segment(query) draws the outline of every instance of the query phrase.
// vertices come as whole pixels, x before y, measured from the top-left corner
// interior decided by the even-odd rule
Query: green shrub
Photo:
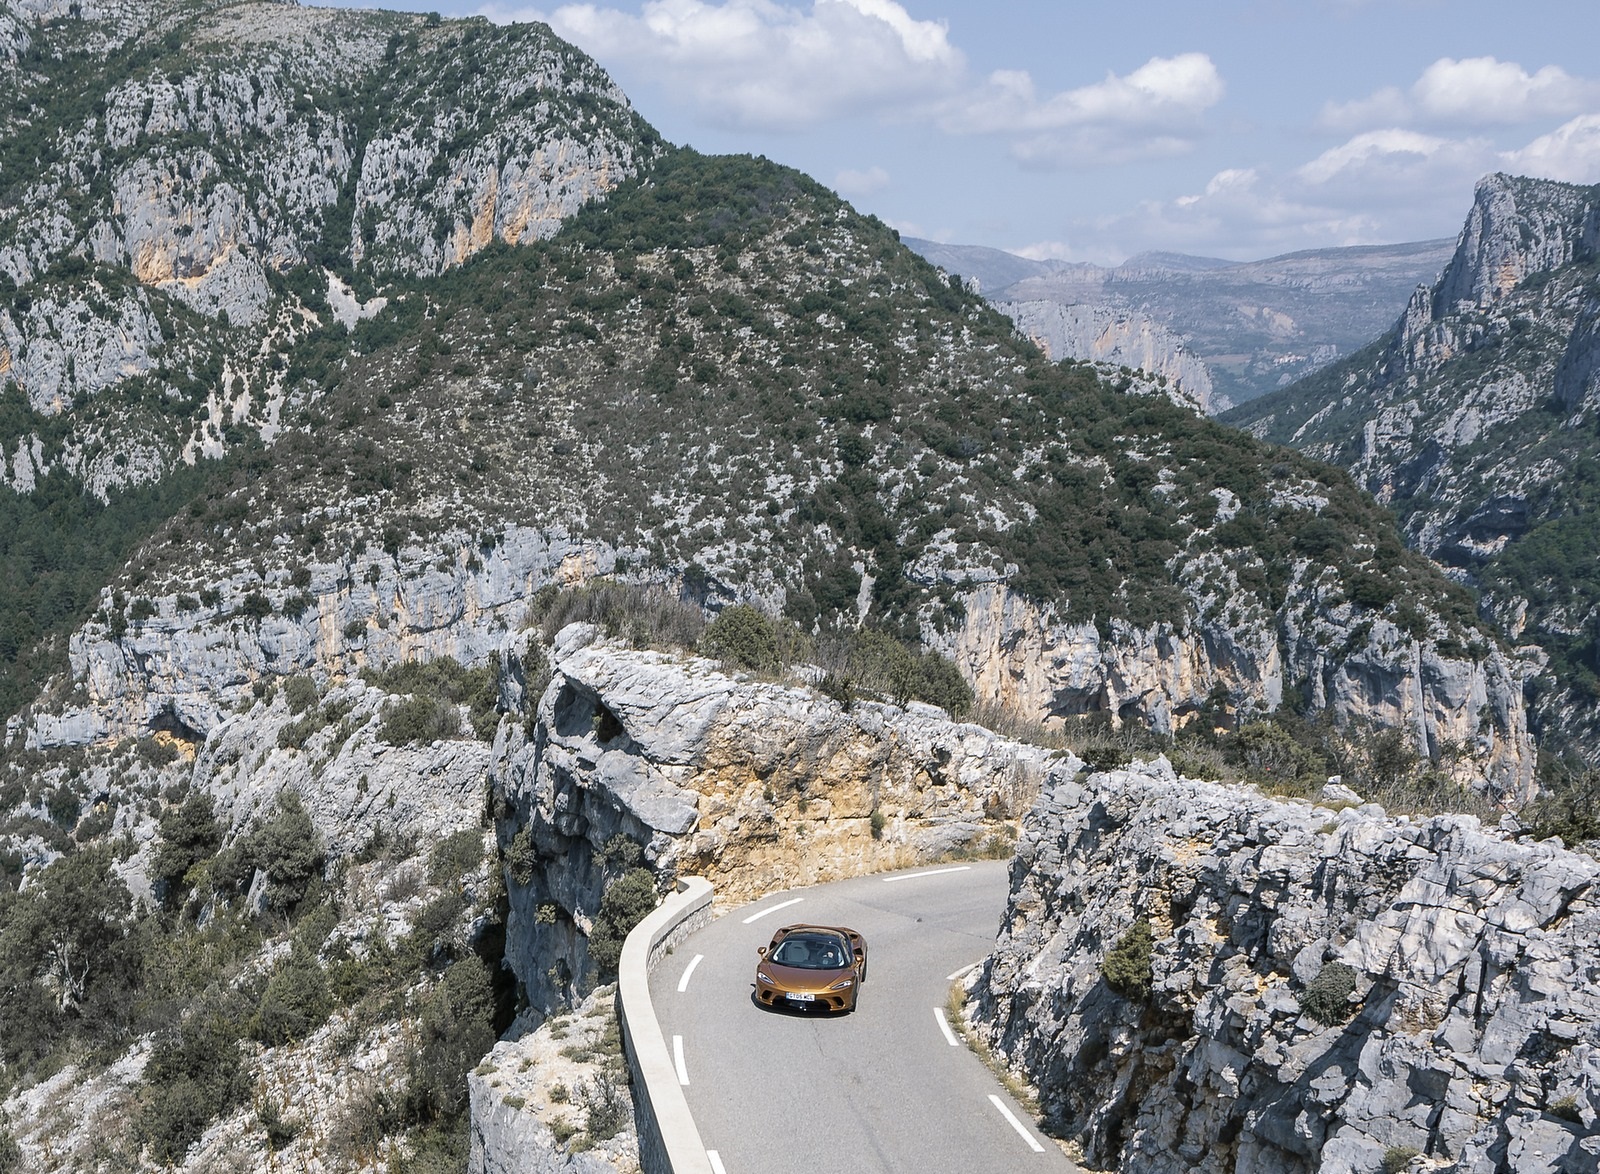
[[[649,870],[641,867],[632,867],[606,887],[590,933],[588,945],[589,956],[603,976],[613,975],[619,966],[622,949],[628,933],[654,909],[657,903],[656,879]]]
[[[454,882],[474,871],[482,861],[484,853],[482,832],[474,828],[455,832],[438,843],[431,852],[429,866],[429,880],[435,884]]]
[[[178,1026],[157,1038],[143,1074],[143,1088],[136,1120],[136,1133],[159,1162],[177,1163],[214,1119],[246,1101],[252,1081],[239,1046],[241,1035],[237,995],[221,995],[201,1001]]]
[[[1542,795],[1520,813],[1520,818],[1537,841],[1559,836],[1569,846],[1600,838],[1600,770],[1584,769],[1574,773],[1554,772],[1553,777],[1541,778]]]
[[[1102,966],[1102,973],[1108,985],[1119,994],[1132,1001],[1143,1002],[1149,998],[1153,982],[1152,959],[1154,939],[1151,923],[1146,919],[1140,917],[1107,954]]]
[[[408,700],[386,706],[385,719],[378,736],[393,745],[418,744],[460,736],[460,720],[453,707],[467,705],[474,734],[482,740],[492,740],[498,723],[498,661],[492,658],[491,663],[471,670],[450,658],[441,658],[425,662],[407,661],[382,671],[364,671],[363,680],[392,694],[409,695]]]
[[[148,737],[139,740],[136,746],[136,753],[141,762],[158,769],[173,763],[180,757],[180,751],[172,740]]]
[[[1400,1145],[1390,1146],[1385,1152],[1382,1161],[1382,1169],[1385,1174],[1400,1174],[1408,1168],[1413,1160],[1420,1155],[1421,1151],[1415,1147]]]
[[[1353,1009],[1348,1000],[1359,982],[1360,974],[1356,969],[1340,962],[1330,962],[1323,966],[1317,975],[1307,986],[1299,1001],[1302,1010],[1311,1017],[1324,1025],[1331,1026],[1346,1022],[1352,1015]]]
[[[609,636],[639,648],[671,648],[694,649],[706,625],[700,608],[657,587],[644,587],[602,578],[572,589],[542,588],[529,605],[528,626],[537,626],[548,644],[563,627],[576,622],[593,623]]]
[[[422,1125],[461,1118],[468,1105],[467,1076],[494,1044],[494,992],[489,968],[474,954],[450,966],[425,999],[419,1019],[417,1043],[408,1056],[404,1113],[407,1122]]]
[[[760,671],[771,671],[779,668],[779,651],[775,622],[754,607],[742,604],[726,608],[706,628],[700,640],[700,650],[706,655],[741,668]]]
[[[193,869],[214,857],[221,848],[226,830],[215,814],[213,799],[209,793],[196,791],[190,794],[182,805],[169,809],[162,817],[160,824],[160,840],[151,864],[151,879],[163,900],[169,907],[180,905],[194,885]]]
[[[248,889],[258,871],[264,875],[264,907],[270,911],[288,914],[305,901],[320,878],[325,858],[323,842],[297,794],[287,789],[280,792],[270,813],[217,857],[212,873],[219,890],[233,896]]]
[[[249,1036],[264,1044],[270,1046],[303,1039],[323,1023],[332,1011],[332,1000],[328,980],[314,953],[297,942],[288,955],[272,972],[249,1026]]]
[[[283,685],[283,693],[290,712],[299,715],[317,704],[318,696],[316,685],[310,677],[301,675],[288,678]]]
[[[455,703],[436,696],[416,695],[392,702],[385,706],[377,737],[395,747],[410,744],[426,745],[438,740],[457,738],[461,735],[460,713]]]

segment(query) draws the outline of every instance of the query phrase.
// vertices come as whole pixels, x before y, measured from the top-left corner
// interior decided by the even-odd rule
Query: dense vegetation
[[[194,497],[206,478],[206,470],[180,469],[158,482],[114,493],[104,502],[86,492],[82,484],[58,469],[40,479],[31,493],[22,494],[0,487],[0,715],[9,715],[35,695],[47,674],[65,667],[65,636],[87,617],[101,589],[142,541]]]

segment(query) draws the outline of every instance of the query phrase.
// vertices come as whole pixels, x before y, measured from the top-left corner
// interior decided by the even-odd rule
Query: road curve
[[[979,961],[992,948],[1008,891],[1004,862],[979,862],[876,875],[770,896],[724,915],[684,940],[650,974],[651,998],[691,1111],[716,1174],[818,1174],[841,1169],[882,1174],[979,1174],[986,1171],[1061,1174],[1077,1170],[964,1045],[954,1044],[941,1020],[953,974]],[[854,1015],[830,1017],[766,1010],[753,1001],[756,950],[778,926],[800,921],[848,925],[861,931],[869,944],[868,979]]]

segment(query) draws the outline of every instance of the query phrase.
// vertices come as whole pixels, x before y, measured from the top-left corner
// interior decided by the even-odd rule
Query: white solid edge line
[[[677,987],[678,992],[682,993],[686,991],[690,981],[691,976],[697,966],[703,959],[703,955],[697,954],[689,963],[684,972]]]
[[[974,963],[960,969],[947,977],[946,982],[954,982],[962,978],[982,964],[980,963]]]
[[[943,1008],[935,1007],[934,1012],[937,1022],[947,1041],[950,1046],[959,1046],[959,1042],[948,1021]]]
[[[683,1037],[679,1035],[673,1035],[673,1054],[677,1077],[680,1085],[686,1086],[690,1083],[686,1068],[683,1046]]]
[[[989,1099],[1016,1131],[1027,1143],[1032,1150],[1037,1153],[1045,1152],[1043,1147],[1031,1134],[1005,1104],[998,1095],[990,1094]]]
[[[707,1150],[707,1158],[715,1174],[726,1174],[725,1168],[720,1158],[718,1151],[712,1150]]]
[[[944,874],[970,870],[970,865],[957,866],[937,869],[910,874],[900,875],[884,878],[884,883],[890,883]]]
[[[805,899],[801,897],[797,897],[787,901],[768,907],[751,915],[743,920],[743,924],[750,924],[769,914],[799,903]]]

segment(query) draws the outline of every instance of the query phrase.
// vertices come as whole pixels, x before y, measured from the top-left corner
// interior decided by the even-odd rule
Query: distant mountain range
[[[1446,239],[1390,245],[1306,250],[1252,263],[1166,252],[1145,252],[1116,267],[1058,261],[1035,261],[996,249],[905,238],[905,243],[935,265],[968,279],[1054,357],[1108,360],[1173,378],[1209,411],[1220,411],[1286,385],[1369,343],[1392,324],[1416,286],[1430,284],[1450,260],[1455,241]]]

